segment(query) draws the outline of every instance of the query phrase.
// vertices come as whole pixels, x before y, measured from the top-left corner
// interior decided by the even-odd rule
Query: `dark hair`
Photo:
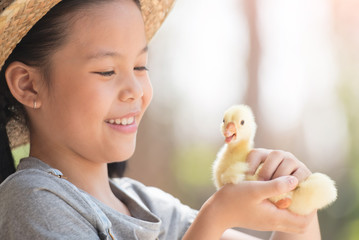
[[[43,18],[38,21],[16,47],[6,61],[0,72],[0,183],[6,179],[11,174],[15,172],[14,162],[11,151],[9,137],[7,129],[10,121],[15,121],[19,124],[23,124],[27,125],[27,116],[24,108],[11,94],[6,82],[5,76],[5,72],[8,66],[14,61],[18,61],[30,66],[35,67],[41,70],[48,86],[52,86],[48,76],[51,68],[49,59],[56,50],[66,42],[67,30],[74,19],[74,13],[93,5],[109,2],[115,0],[62,0],[46,14]],[[126,162],[110,164],[109,173],[110,177],[122,176],[125,168]],[[139,0],[133,1],[140,7]]]

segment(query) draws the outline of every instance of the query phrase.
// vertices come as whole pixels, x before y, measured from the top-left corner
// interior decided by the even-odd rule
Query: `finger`
[[[298,163],[299,161],[292,158],[286,157],[280,164],[273,174],[272,179],[274,179],[283,176],[287,176],[293,174],[300,166]]]
[[[280,209],[284,209],[288,208],[291,204],[292,200],[291,198],[283,198],[274,203],[276,207]]]
[[[258,174],[258,179],[266,181],[272,179],[273,175],[277,169],[278,167],[284,159],[285,157],[284,152],[280,151],[271,151],[264,162],[262,167]]]
[[[270,229],[261,229],[266,231],[270,230],[271,231],[278,231],[290,233],[303,233],[307,228],[313,220],[315,215],[316,211],[308,215],[303,216],[295,214],[286,209],[279,209],[274,206],[269,200],[264,200],[261,205],[262,208],[265,209],[263,213],[267,216],[263,216],[266,222],[271,221]]]
[[[246,160],[248,164],[248,169],[247,174],[252,175],[254,175],[259,165],[265,161],[270,151],[266,149],[252,149],[247,156]]]
[[[306,167],[303,165],[304,166],[300,167],[291,174],[292,176],[296,177],[299,181],[300,182],[304,181],[306,179],[312,174],[310,170]]]
[[[297,186],[298,182],[297,178],[296,178],[292,176],[286,176],[284,177],[280,177],[273,180],[267,181],[257,181],[252,183],[257,185],[256,186],[252,188],[253,193],[255,198],[257,198],[258,201],[262,201],[268,198],[276,196],[285,193],[289,192],[295,188]]]
[[[287,210],[279,210],[276,214],[276,219],[274,223],[276,229],[279,231],[290,233],[304,233],[307,228],[313,220],[315,215],[315,210],[314,212],[310,214],[305,216],[299,215],[294,214]]]

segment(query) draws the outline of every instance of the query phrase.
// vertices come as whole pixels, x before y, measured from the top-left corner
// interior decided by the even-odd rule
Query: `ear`
[[[17,61],[10,64],[6,70],[5,75],[6,80],[11,93],[17,100],[25,106],[32,108],[39,108],[41,105],[41,101],[38,97],[38,93],[40,85],[42,75],[40,74],[39,70]]]

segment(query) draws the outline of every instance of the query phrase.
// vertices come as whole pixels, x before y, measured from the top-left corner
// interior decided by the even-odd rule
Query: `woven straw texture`
[[[8,57],[16,46],[36,22],[42,17],[55,5],[62,0],[0,0],[0,58],[0,69]],[[146,37],[148,41],[150,41],[163,22],[166,17],[173,6],[174,0],[140,0],[141,5],[141,9],[145,24]]]
[[[17,44],[26,34],[37,21],[51,9],[54,5],[61,0],[15,0],[8,6],[3,11],[0,16],[0,30],[1,34],[0,41],[0,69],[5,61]],[[8,1],[5,1],[4,6],[8,5]]]
[[[149,42],[160,27],[167,16],[169,12],[172,8],[174,3],[174,0],[140,0],[142,13],[145,24],[146,37]]]

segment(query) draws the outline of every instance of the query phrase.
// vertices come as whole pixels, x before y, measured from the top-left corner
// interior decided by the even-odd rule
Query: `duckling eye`
[[[225,119],[223,119],[223,123],[225,123]]]
[[[244,125],[245,121],[243,119],[241,122],[241,125]]]

